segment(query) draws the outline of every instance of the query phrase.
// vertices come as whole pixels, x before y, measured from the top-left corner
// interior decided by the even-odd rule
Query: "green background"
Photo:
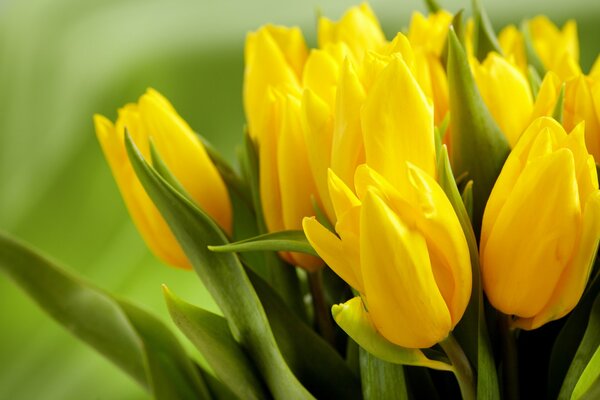
[[[183,298],[217,311],[195,274],[168,268],[151,256],[131,224],[95,138],[91,116],[97,112],[114,119],[118,107],[139,97],[147,87],[154,87],[169,98],[181,115],[229,158],[233,159],[244,121],[241,100],[243,42],[246,32],[268,22],[302,26],[309,44],[315,43],[315,15],[319,12],[336,19],[354,1],[262,1],[52,0],[0,0],[0,228],[28,241],[95,284],[156,312],[168,321],[159,286],[164,282]],[[5,277],[0,275],[0,399],[143,399],[149,396],[103,358],[70,336],[67,332],[47,317]],[[600,2],[592,0],[551,1],[492,1],[483,1],[496,27],[543,12],[559,23],[570,17],[578,19],[583,67],[589,68],[599,50],[600,26]],[[407,26],[412,9],[425,10],[421,2],[396,0],[371,2],[389,36]],[[466,0],[440,2],[453,12],[470,4]]]

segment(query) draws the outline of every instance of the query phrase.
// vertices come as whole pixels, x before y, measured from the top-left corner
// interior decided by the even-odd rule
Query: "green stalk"
[[[512,327],[511,321],[511,317],[502,313],[499,317],[500,331],[502,346],[502,369],[504,396],[507,400],[519,400],[518,359],[518,355],[516,341],[516,329]]]
[[[331,314],[325,300],[324,293],[322,269],[316,271],[307,273],[309,286],[311,292],[314,314],[318,332],[331,346],[335,348],[335,332]]]
[[[439,343],[444,350],[452,365],[454,373],[459,385],[463,400],[476,400],[476,388],[472,369],[466,356],[463,350],[451,333],[446,339]]]

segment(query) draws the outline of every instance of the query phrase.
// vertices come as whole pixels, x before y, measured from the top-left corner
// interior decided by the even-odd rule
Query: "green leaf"
[[[304,320],[308,319],[304,303],[296,268],[282,261],[278,254],[271,252],[265,252],[265,268],[267,272],[266,276],[262,275],[284,300],[289,307],[299,316]],[[259,163],[257,147],[246,130],[244,144],[245,150],[242,164],[246,173],[246,178],[249,184],[251,190],[254,207],[256,211],[256,219],[259,233],[264,234],[268,232],[264,218],[260,196],[259,177]]]
[[[598,345],[590,361],[581,375],[573,391],[572,398],[576,399],[585,398],[583,397],[590,399],[595,398],[597,399],[600,394],[600,345]]]
[[[598,295],[594,302],[586,329],[563,383],[559,394],[558,399],[566,399],[577,398],[591,388],[599,377],[600,373],[600,356],[596,355],[600,345],[600,295]],[[574,391],[578,388],[578,392]]]
[[[357,378],[340,355],[298,317],[293,313],[289,309],[274,290],[263,280],[249,269],[248,274],[264,307],[277,342],[285,359],[292,370],[317,398],[327,398],[356,399],[360,398],[360,385]]]
[[[507,140],[495,122],[483,101],[472,76],[465,52],[451,28],[448,35],[449,39],[449,50],[447,70],[450,96],[449,101],[451,116],[452,153],[451,157],[456,176],[468,172],[468,178],[473,180],[473,222],[476,234],[479,230],[484,208],[495,181],[510,150]]]
[[[591,279],[588,287],[577,305],[567,318],[566,322],[562,328],[554,343],[552,350],[549,364],[548,381],[548,398],[556,398],[559,393],[561,385],[565,378],[569,367],[573,360],[579,344],[580,344],[584,335],[596,297],[600,295],[600,278],[596,277],[595,279]],[[596,266],[600,264],[600,259],[596,258],[595,262]]]
[[[470,300],[464,315],[454,331],[455,336],[460,343],[471,363],[477,369],[477,397],[484,399],[500,399],[499,389],[492,349],[487,329],[484,311],[483,294],[482,290],[477,242],[469,216],[456,185],[445,146],[438,161],[438,176],[439,184],[443,188],[455,211],[461,224],[469,247],[472,272],[472,291]]]
[[[210,142],[201,135],[197,134],[203,145],[208,155],[219,172],[222,178],[230,191],[234,191],[246,204],[251,207],[253,203],[252,195],[247,183],[239,177],[235,170],[221,154],[214,148]]]
[[[176,190],[181,194],[186,197],[189,201],[194,202],[192,198],[179,181],[171,172],[168,167],[164,162],[161,157],[159,152],[155,145],[151,137],[149,141],[150,145],[150,152],[152,164],[156,171]]]
[[[466,185],[461,196],[465,209],[470,220],[472,221],[473,215],[473,194],[472,190],[473,186],[473,181],[469,180]]]
[[[313,398],[310,394],[300,383],[287,366],[276,343],[263,308],[238,258],[233,253],[214,253],[207,249],[208,244],[217,245],[228,244],[227,237],[210,217],[174,190],[145,160],[132,141],[130,136],[126,134],[125,143],[130,161],[141,183],[167,222],[201,279],[230,324],[234,338],[244,346],[254,361],[275,398],[296,399]]]
[[[552,117],[557,121],[562,124],[563,118],[564,103],[565,89],[565,84],[564,81],[561,85],[561,89],[554,108]]]
[[[529,22],[526,20],[521,23],[521,32],[523,36],[524,43],[526,56],[528,65],[536,71],[538,76],[541,77],[545,76],[546,70],[533,45],[533,41],[531,36],[531,32],[529,26]]]
[[[41,308],[73,334],[105,356],[131,376],[144,387],[150,390],[156,399],[186,399],[211,398],[205,383],[173,334],[156,318],[144,311],[124,301],[116,299],[103,291],[83,282],[60,268],[25,245],[5,235],[0,232],[0,271],[4,272],[32,298]]]
[[[473,39],[473,47],[475,55],[480,62],[484,60],[489,52],[495,52],[502,55],[503,53],[495,34],[488,16],[481,4],[480,0],[473,0],[472,3],[474,26]]]
[[[255,237],[228,244],[217,246],[207,246],[211,251],[218,252],[236,252],[259,251],[286,251],[297,252],[314,255],[318,257],[318,255],[307,240],[303,231],[299,230],[288,230],[260,235]]]
[[[345,303],[333,306],[332,311],[333,316],[337,324],[357,343],[365,350],[382,360],[390,363],[397,364],[419,366],[423,366],[434,369],[446,371],[452,371],[452,367],[447,360],[444,355],[432,352],[433,358],[428,358],[421,349],[414,349],[401,347],[390,342],[380,335],[368,317],[360,297],[355,297]]]
[[[430,13],[436,13],[440,11],[441,11],[441,7],[439,5],[436,0],[425,0],[425,3],[427,8]]]
[[[364,400],[390,399],[405,400],[409,399],[404,372],[404,367],[401,365],[390,363],[379,359],[360,347],[359,352],[362,388],[362,392]]]
[[[530,86],[532,93],[534,99],[537,98],[542,81],[540,76],[535,68],[531,65],[529,65],[527,71],[527,75]]]
[[[173,320],[176,324],[201,353],[217,376],[227,387],[241,399],[261,399],[269,397],[268,393],[251,362],[231,334],[227,321],[222,317],[185,302],[171,293],[165,285],[163,291],[168,308]]]

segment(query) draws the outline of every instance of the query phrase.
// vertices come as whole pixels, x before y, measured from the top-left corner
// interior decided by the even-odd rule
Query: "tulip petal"
[[[332,270],[352,287],[363,294],[364,292],[362,277],[358,263],[359,259],[356,255],[358,248],[353,252],[348,252],[342,240],[324,227],[313,217],[309,218],[307,217],[303,219],[303,229],[308,240],[312,246],[319,255]]]
[[[391,342],[403,347],[416,348],[424,348],[432,346],[447,336],[451,328],[450,314],[436,283],[432,270],[425,240],[418,231],[404,223],[373,191],[369,191],[363,201],[361,217],[361,263],[365,290],[368,296],[369,313],[378,331]]]
[[[222,228],[231,234],[232,214],[230,201],[225,184],[200,141],[185,121],[175,113],[169,102],[156,91],[150,91],[142,96],[139,102],[139,113],[147,128],[147,136],[151,138],[159,153],[171,172],[195,202],[207,213],[216,220]]]
[[[330,169],[328,172],[328,180],[329,192],[336,216],[339,219],[352,208],[360,204],[359,200],[356,196],[340,178]]]
[[[306,146],[308,150],[308,156],[312,173],[325,211],[330,221],[335,221],[335,215],[328,191],[328,169],[331,162],[331,156],[333,124],[333,116],[330,109],[327,104],[312,91],[309,89],[305,89],[302,99],[302,125],[305,137]]]
[[[135,174],[131,165],[128,160],[124,145],[124,138],[125,126],[132,126],[136,133],[139,143],[148,148],[148,140],[144,137],[145,131],[139,128],[140,124],[139,117],[135,111],[138,107],[130,104],[125,111],[121,110],[119,119],[116,128],[106,117],[95,115],[94,120],[97,136],[130,215],[138,231],[152,252],[160,259],[170,265],[186,269],[192,269],[191,265],[167,224],[145,191]],[[135,125],[127,123],[134,121]]]
[[[560,149],[554,153],[531,160],[523,170],[491,228],[487,242],[482,249],[482,273],[485,290],[492,305],[506,314],[532,317],[539,313],[549,299],[575,247],[578,228],[581,221],[581,210],[577,188],[573,155],[568,149]]]
[[[402,59],[395,56],[381,73],[367,97],[361,113],[363,135],[365,146],[366,160],[369,165],[385,177],[394,186],[398,183],[403,166],[399,160],[412,162],[431,175],[435,177],[435,148],[433,126],[433,111],[415,79]]]
[[[365,158],[360,118],[360,111],[363,105],[365,97],[365,91],[355,70],[350,61],[347,58],[343,65],[339,79],[335,111],[335,120],[331,159],[331,168],[348,186],[352,186],[356,166],[363,163]]]
[[[419,199],[418,205],[420,209],[421,218],[417,218],[416,223],[418,228],[426,239],[432,268],[436,282],[449,309],[453,327],[458,323],[464,312],[471,296],[472,280],[469,248],[460,223],[449,200],[442,189],[433,178],[413,165],[409,165],[409,180],[415,194]]]
[[[586,202],[581,229],[579,236],[579,247],[564,270],[550,299],[544,308],[534,318],[520,319],[515,320],[516,326],[527,330],[535,329],[547,322],[561,318],[571,311],[577,304],[582,295],[591,272],[598,247],[598,243],[600,239],[600,192],[596,191]]]
[[[314,211],[310,200],[312,195],[319,200],[318,192],[312,176],[308,159],[308,153],[301,123],[301,105],[299,100],[291,95],[287,95],[284,101],[283,106],[281,129],[277,150],[277,166],[279,173],[284,230],[302,229],[302,217],[314,215]],[[308,255],[297,253],[290,253],[296,264],[310,270],[321,267],[322,263],[320,259]]]

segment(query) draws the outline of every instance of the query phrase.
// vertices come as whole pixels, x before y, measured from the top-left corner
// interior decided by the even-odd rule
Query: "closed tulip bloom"
[[[410,163],[403,163],[399,168],[396,187],[369,166],[363,165],[357,169],[355,180],[356,194],[332,172],[329,173],[329,186],[337,221],[335,228],[337,235],[329,231],[313,218],[305,218],[303,225],[308,240],[318,253],[337,274],[359,292],[369,317],[380,334],[390,342],[408,348],[424,348],[432,346],[447,337],[464,313],[471,294],[471,271],[468,246],[459,222],[448,199],[435,180],[427,173]]]
[[[245,63],[243,93],[244,107],[250,135],[260,141],[262,134],[258,127],[264,118],[266,95],[269,88],[292,87],[300,87],[302,73],[308,52],[303,36],[299,28],[292,28],[270,25],[266,25],[256,31],[248,34],[245,46]]]
[[[551,72],[547,73],[542,83],[534,106],[533,117],[551,116],[554,112],[564,83],[564,94],[562,108],[562,124],[566,130],[573,130],[580,122],[585,122],[585,140],[588,151],[593,155],[596,160],[600,160],[600,75],[592,71],[588,76],[579,74],[563,83],[556,74]]]
[[[127,156],[123,139],[126,129],[146,159],[150,160],[150,141],[152,141],[162,159],[189,196],[227,232],[231,231],[231,204],[226,187],[220,175],[212,163],[199,139],[188,125],[177,113],[169,102],[155,90],[150,89],[134,104],[128,104],[119,110],[118,117],[115,124],[99,114],[94,116],[95,129],[102,148],[133,221],[150,249],[161,259],[168,264],[181,268],[190,269],[191,265],[166,223],[139,181]]]
[[[527,21],[524,26],[528,31],[534,51],[544,68],[557,74],[561,80],[567,80],[581,73],[581,68],[579,64],[579,44],[577,34],[577,27],[575,21],[570,20],[560,29],[545,16],[539,16]],[[527,74],[528,63],[527,58],[523,34],[510,24],[499,33],[499,43],[506,57],[513,60],[523,73]]]
[[[572,310],[580,299],[590,274],[600,235],[600,194],[594,158],[587,151],[584,138],[584,124],[580,124],[569,134],[553,119],[543,117],[533,121],[510,154],[494,187],[485,209],[480,242],[481,269],[484,289],[491,304],[505,314],[514,316],[516,326],[526,329],[535,329],[548,322],[562,317]]]
[[[520,71],[506,60],[496,53],[491,52],[481,64],[475,58],[471,58],[471,67],[475,81],[483,99],[490,112],[507,139],[511,147],[515,145],[521,134],[526,128],[530,122],[533,109],[533,96],[528,82]]]

